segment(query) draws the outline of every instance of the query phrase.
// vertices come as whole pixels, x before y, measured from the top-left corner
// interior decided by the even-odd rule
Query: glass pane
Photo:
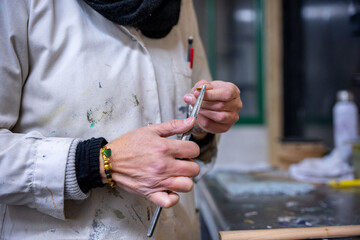
[[[255,0],[221,0],[217,1],[216,10],[217,23],[216,32],[216,78],[221,80],[230,81],[237,85],[241,90],[244,107],[240,114],[240,117],[256,117],[259,113],[257,108],[258,104],[257,102],[256,75],[256,21]]]
[[[231,81],[239,87],[241,91],[241,95],[244,105],[243,109],[240,113],[240,118],[253,119],[258,118],[261,113],[259,107],[258,84],[257,47],[257,37],[256,26],[257,28],[256,4],[256,0],[219,0],[215,1],[198,0],[194,1],[198,16],[203,41],[205,45],[206,49],[211,49],[209,38],[215,37],[214,45],[215,49],[214,56],[211,56],[211,52],[207,52],[209,59],[215,62],[214,79],[218,79],[226,81]],[[215,4],[215,17],[216,15],[215,27],[205,23],[209,13],[205,11],[211,9],[210,3]],[[205,24],[208,29],[204,31]],[[211,37],[211,30],[213,33]]]

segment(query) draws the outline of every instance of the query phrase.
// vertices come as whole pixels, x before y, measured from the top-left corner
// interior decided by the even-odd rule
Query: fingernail
[[[188,125],[192,124],[192,122],[193,122],[195,118],[193,117],[188,117],[190,118],[186,118],[184,121],[185,124]]]
[[[185,96],[185,101],[190,102],[192,101],[192,97],[188,95]]]

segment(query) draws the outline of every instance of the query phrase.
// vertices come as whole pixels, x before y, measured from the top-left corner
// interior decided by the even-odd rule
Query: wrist
[[[103,138],[93,138],[79,143],[76,150],[76,156],[75,160],[76,174],[77,181],[81,190],[86,194],[90,189],[104,186],[104,185],[99,174],[99,167],[100,169],[99,161],[99,149],[108,142]]]
[[[114,188],[116,185],[113,179],[112,180],[111,165],[111,159],[110,161],[111,153],[111,148],[108,147],[108,145],[106,145],[102,147],[100,151],[100,155],[103,163],[101,166],[103,166],[104,171],[99,173],[101,174],[103,173],[106,177],[107,182],[111,188]],[[101,177],[102,182],[103,180],[103,174]]]
[[[107,183],[107,178],[105,173],[104,164],[104,160],[102,155],[101,152],[102,149],[100,147],[99,152],[99,172],[101,179],[102,183],[105,184]]]

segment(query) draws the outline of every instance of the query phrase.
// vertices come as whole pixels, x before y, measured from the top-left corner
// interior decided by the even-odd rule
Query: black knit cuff
[[[90,189],[98,187],[103,187],[105,184],[102,183],[100,174],[99,161],[100,150],[103,146],[107,144],[107,141],[102,137],[100,138],[92,138],[88,140],[79,143],[77,147],[76,154],[75,162],[76,172],[76,176],[80,189],[85,193],[89,191]]]
[[[206,133],[208,134],[201,140],[196,140],[191,134],[190,141],[193,141],[199,145],[200,149],[204,148],[205,147],[211,142],[212,142],[215,136],[215,134],[210,133]]]

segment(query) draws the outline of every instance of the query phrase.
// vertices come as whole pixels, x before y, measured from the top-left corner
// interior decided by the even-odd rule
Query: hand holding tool
[[[203,99],[206,89],[206,85],[203,85],[201,88],[200,93],[197,99],[189,117],[193,117],[197,118]],[[157,207],[151,220],[150,225],[147,234],[148,238],[152,236],[154,231],[162,209],[162,207],[158,206]],[[191,135],[191,130],[182,135],[181,140],[186,141],[187,141],[190,139]]]

